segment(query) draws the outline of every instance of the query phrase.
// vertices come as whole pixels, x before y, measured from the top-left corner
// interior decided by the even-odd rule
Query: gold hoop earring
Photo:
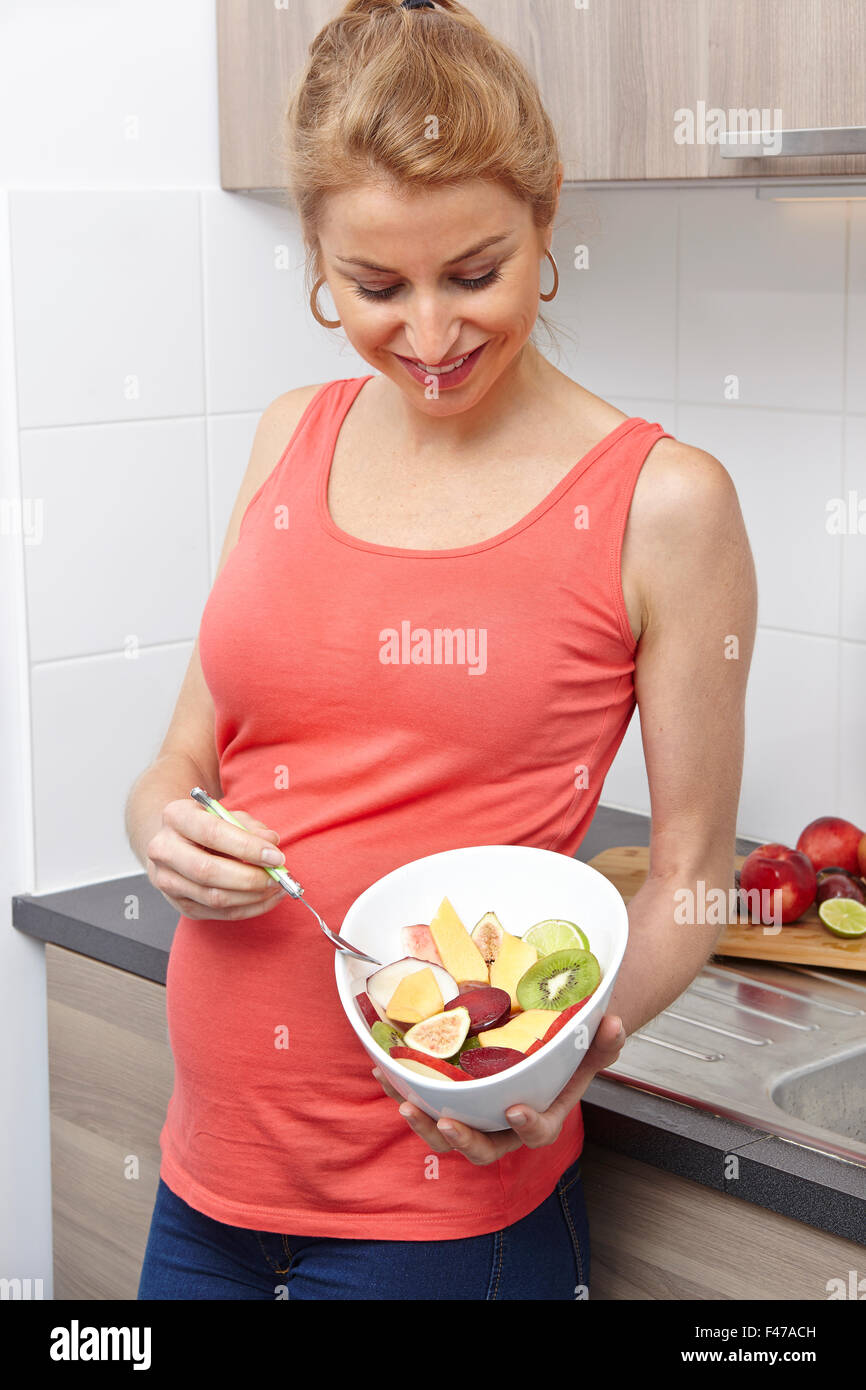
[[[323,326],[330,328],[342,327],[340,320],[333,321],[325,319],[322,315],[319,309],[317,299],[318,293],[320,289],[326,282],[326,277],[321,277],[312,288],[310,299],[310,303],[311,311],[316,320]]]
[[[545,254],[552,264],[554,273],[554,283],[552,291],[548,293],[540,293],[539,298],[544,301],[548,302],[555,298],[558,291],[559,283],[559,274],[556,262],[551,252],[548,249]]]

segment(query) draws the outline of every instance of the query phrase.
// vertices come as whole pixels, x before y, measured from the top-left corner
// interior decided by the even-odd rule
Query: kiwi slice
[[[403,1036],[397,1029],[381,1020],[379,1020],[372,1025],[371,1030],[373,1039],[389,1054],[391,1046],[398,1046],[403,1044]]]
[[[601,980],[600,965],[591,951],[577,948],[567,948],[543,957],[527,970],[519,980],[516,991],[518,1003],[523,1010],[548,1009],[554,1011],[562,1010],[592,994]]]

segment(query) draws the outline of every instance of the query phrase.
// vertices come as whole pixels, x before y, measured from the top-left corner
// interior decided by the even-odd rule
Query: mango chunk
[[[516,994],[517,985],[521,977],[538,960],[538,953],[535,947],[506,932],[500,945],[498,954],[491,967],[489,977],[491,986],[500,988],[508,992],[511,998],[512,1008],[519,1007]]]
[[[444,1010],[444,1002],[437,981],[431,969],[423,969],[404,976],[399,982],[386,1007],[386,1012],[389,1018],[407,1025],[421,1022]]]
[[[469,981],[488,983],[489,975],[487,964],[449,900],[446,896],[442,901],[430,924],[431,934],[445,970],[460,984]]]
[[[556,1012],[548,1010],[529,1010],[517,1015],[501,1027],[484,1031],[478,1035],[482,1047],[505,1047],[526,1052],[534,1041],[544,1036],[556,1016]]]

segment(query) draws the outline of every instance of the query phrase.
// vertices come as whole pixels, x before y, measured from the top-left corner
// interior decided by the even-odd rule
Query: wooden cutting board
[[[761,925],[742,921],[728,923],[714,949],[714,955],[761,959],[819,967],[866,971],[866,937],[850,940],[835,937],[821,922],[813,905],[796,924],[783,925],[777,934],[764,934]],[[627,903],[644,882],[648,870],[649,848],[628,846],[608,849],[588,862],[612,882]],[[742,867],[745,856],[735,856],[736,868]]]

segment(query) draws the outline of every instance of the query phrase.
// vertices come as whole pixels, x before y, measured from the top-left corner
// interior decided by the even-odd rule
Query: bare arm
[[[743,762],[745,693],[756,628],[757,592],[753,560],[734,485],[725,469],[713,456],[675,441],[662,441],[642,469],[640,518],[629,539],[644,581],[644,627],[636,654],[635,684],[651,798],[650,864],[647,880],[629,904],[630,939],[609,1006],[631,1034],[675,1000],[691,982],[714,949],[723,925],[675,921],[676,890],[697,891],[698,880],[727,892],[732,887],[737,813]]]

